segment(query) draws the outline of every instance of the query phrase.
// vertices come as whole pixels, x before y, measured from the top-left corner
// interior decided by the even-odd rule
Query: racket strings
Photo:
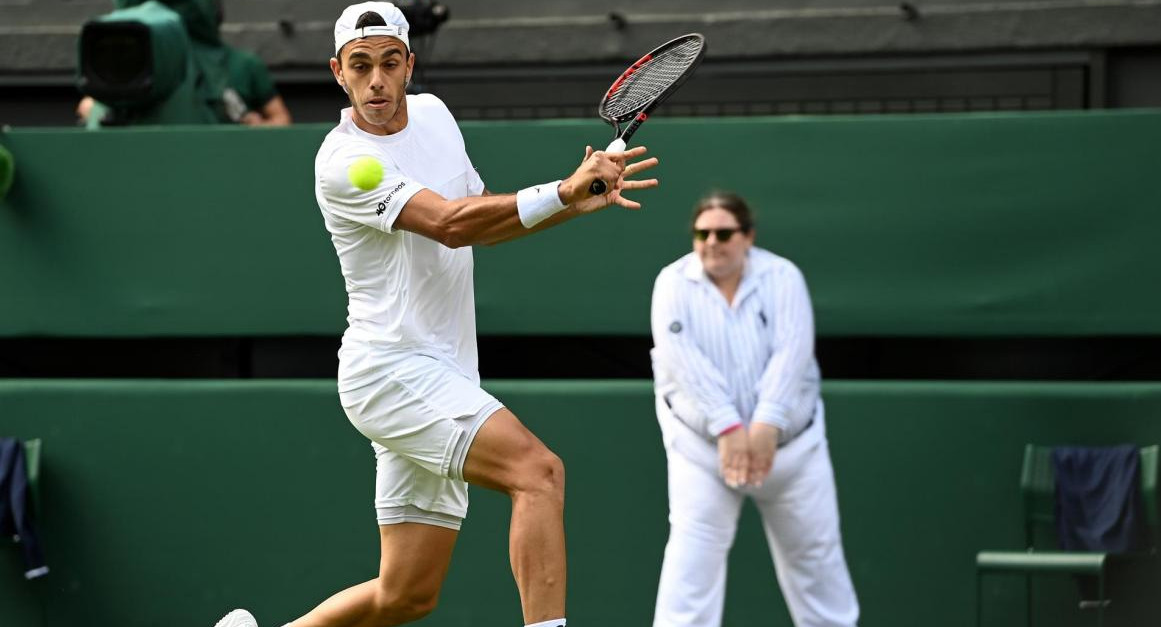
[[[608,117],[619,118],[636,113],[678,81],[698,59],[703,45],[703,39],[692,38],[657,54],[631,72],[622,77],[617,86],[608,96],[605,103],[605,112]]]

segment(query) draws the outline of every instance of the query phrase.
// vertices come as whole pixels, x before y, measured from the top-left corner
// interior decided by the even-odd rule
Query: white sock
[[[565,627],[566,623],[566,618],[559,618],[546,621],[539,622],[527,625],[524,627]]]

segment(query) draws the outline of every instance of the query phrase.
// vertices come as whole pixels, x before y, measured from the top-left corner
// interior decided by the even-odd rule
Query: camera
[[[413,37],[420,37],[435,33],[438,28],[450,18],[450,11],[446,6],[433,0],[399,0],[394,3],[407,20],[409,27],[409,34]]]
[[[214,123],[217,119],[214,108],[198,90],[199,70],[194,58],[194,50],[182,15],[156,0],[119,9],[84,23],[80,34],[77,85],[81,92],[97,101],[88,118],[89,128],[138,124],[191,124]]]

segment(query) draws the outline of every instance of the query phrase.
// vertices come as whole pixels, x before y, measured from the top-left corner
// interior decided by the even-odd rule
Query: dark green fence
[[[641,213],[613,210],[510,245],[477,250],[479,331],[497,334],[646,334],[649,292],[658,269],[688,249],[687,218],[694,199],[713,186],[737,190],[751,198],[759,213],[759,242],[799,262],[812,286],[820,333],[827,335],[1122,335],[1161,334],[1161,247],[1154,244],[1161,226],[1161,112],[953,115],[809,119],[767,118],[656,120],[639,135],[662,160],[663,188],[638,195],[648,207]],[[312,196],[313,156],[326,128],[300,127],[288,129],[142,129],[91,133],[69,130],[4,132],[0,139],[17,157],[18,178],[8,199],[0,205],[0,335],[108,336],[336,334],[343,328],[345,303],[336,260]],[[595,121],[464,123],[469,150],[491,190],[506,191],[566,174],[588,143],[601,145],[608,131]]]
[[[687,215],[694,198],[713,187],[739,190],[758,207],[759,242],[797,261],[811,282],[820,334],[875,336],[1100,336],[1161,334],[1161,246],[1161,112],[1139,112],[802,119],[657,120],[639,135],[662,159],[663,189],[641,194],[645,212],[610,211],[513,244],[477,251],[479,331],[488,334],[645,334],[650,287],[658,269],[688,249]],[[303,612],[337,588],[375,576],[378,550],[371,500],[373,461],[368,444],[344,421],[331,382],[8,381],[0,381],[0,434],[44,439],[43,519],[51,576],[25,583],[14,547],[0,547],[0,622],[6,627],[207,625],[232,606],[247,605],[272,626]],[[140,129],[91,133],[69,130],[0,132],[17,161],[17,182],[0,206],[0,337],[94,337],[334,335],[345,325],[343,284],[311,190],[313,154],[326,128],[284,129]],[[824,388],[847,550],[867,626],[971,625],[975,550],[1019,547],[1021,533],[1017,476],[1023,443],[1161,442],[1161,384],[838,383]],[[563,456],[569,469],[570,616],[578,623],[649,624],[666,527],[664,465],[647,382],[494,382],[489,386]],[[506,499],[477,489],[440,609],[425,623],[463,627],[521,620],[506,561]],[[587,144],[602,144],[608,131],[594,121],[464,124],[470,153],[492,190],[505,191],[565,174]],[[788,624],[754,513],[748,510],[733,555],[726,625]],[[1160,613],[1156,567],[1113,579],[1119,624],[1151,624]],[[1059,579],[1037,587],[1042,625],[1079,625],[1073,581]],[[1018,582],[998,579],[988,589],[993,625],[1023,624]]]
[[[0,381],[0,423],[7,434],[43,438],[44,535],[52,574],[40,581],[24,582],[15,547],[0,547],[0,614],[6,627],[145,626],[204,627],[236,604],[254,608],[265,625],[279,625],[343,586],[376,576],[378,544],[372,505],[373,459],[369,444],[345,421],[332,382]],[[835,383],[826,385],[827,421],[838,486],[846,550],[868,627],[966,627],[973,624],[974,554],[979,549],[1019,548],[1022,535],[1017,482],[1023,443],[1161,443],[1161,384]],[[487,385],[564,458],[568,472],[567,521],[570,550],[570,618],[579,623],[650,624],[666,526],[665,465],[648,382],[494,382]],[[521,618],[506,556],[507,499],[475,489],[440,608],[424,624],[438,626],[518,625]],[[755,513],[747,509],[732,557],[726,625],[788,625]],[[1161,614],[1156,568],[1145,577],[1114,577],[1115,625],[1145,625]],[[1058,579],[1037,588],[1039,625],[1081,625],[1072,580]],[[1021,582],[997,578],[988,589],[992,625],[1022,625]]]

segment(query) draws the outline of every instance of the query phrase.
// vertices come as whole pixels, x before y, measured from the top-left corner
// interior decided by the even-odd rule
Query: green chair
[[[1097,625],[1104,626],[1104,611],[1111,603],[1106,588],[1106,572],[1110,559],[1142,557],[1142,555],[1117,555],[1101,552],[1042,551],[1036,548],[1037,531],[1054,530],[1055,516],[1055,481],[1051,457],[1052,447],[1028,444],[1025,448],[1021,477],[1021,490],[1023,495],[1026,551],[982,551],[977,554],[976,611],[977,627],[982,622],[982,581],[986,573],[1023,573],[1025,577],[1026,621],[1031,626],[1032,613],[1031,576],[1038,574],[1068,574],[1094,576],[1097,580],[1097,599],[1080,601],[1080,609],[1097,609]],[[1140,488],[1149,535],[1149,548],[1143,556],[1156,556],[1159,535],[1158,486],[1158,444],[1140,449]]]

